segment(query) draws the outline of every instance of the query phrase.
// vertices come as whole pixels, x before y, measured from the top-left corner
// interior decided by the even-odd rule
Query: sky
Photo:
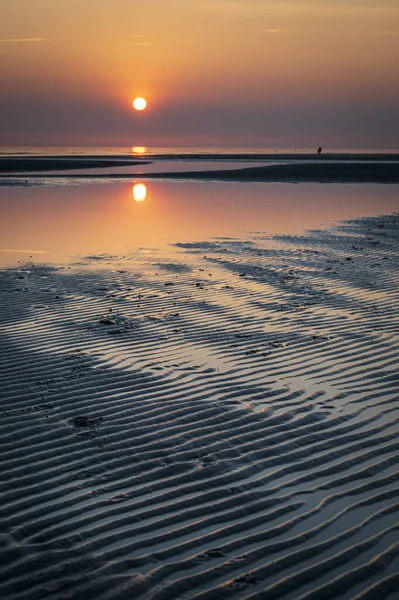
[[[163,146],[273,148],[309,148],[320,146],[334,148],[399,148],[399,0],[0,0],[0,145]],[[141,95],[148,100],[148,109],[140,114],[132,110],[132,99]]]

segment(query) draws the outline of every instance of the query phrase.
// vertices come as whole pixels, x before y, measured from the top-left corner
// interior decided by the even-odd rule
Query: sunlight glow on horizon
[[[397,61],[399,53],[399,0],[174,0],[170,2],[140,2],[113,0],[111,14],[109,0],[96,0],[93,12],[93,1],[2,0],[0,48],[1,57],[0,126],[2,145],[121,146],[144,143],[149,147],[312,147],[320,145],[337,148],[396,148],[399,140],[399,83]]]
[[[146,153],[147,151],[147,147],[143,146],[133,146],[131,150],[132,154],[138,155],[142,155]]]

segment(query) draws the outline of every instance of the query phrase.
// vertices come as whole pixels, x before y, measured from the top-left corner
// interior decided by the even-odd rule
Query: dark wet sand
[[[150,173],[144,175],[144,178],[182,179],[205,180],[236,181],[294,182],[343,183],[399,183],[399,164],[357,163],[309,163],[305,164],[287,164],[242,168],[238,169],[191,172]]]
[[[19,173],[55,170],[53,171],[65,170],[95,168],[115,167],[144,164],[149,164],[149,161],[135,160],[126,158],[84,157],[0,157],[0,173]]]
[[[346,155],[346,163],[342,155],[338,155],[338,161],[335,156],[330,158],[331,162],[314,157],[312,162],[301,159],[300,163],[286,163],[234,169],[164,172],[119,174],[115,173],[101,174],[101,178],[124,178],[190,180],[235,181],[249,182],[254,181],[298,183],[301,182],[336,183],[399,183],[399,161],[395,162],[393,156],[388,162],[385,157],[381,162],[372,162],[370,157],[374,156],[374,161],[380,161],[381,156],[363,155],[361,159]],[[29,177],[37,177],[41,175],[30,173],[35,171],[64,170],[112,167],[149,164],[144,161],[132,161],[127,159],[85,158],[0,158],[0,173],[25,174],[29,171]],[[97,178],[98,174],[81,174],[67,175],[76,178]],[[64,177],[64,174],[55,174],[50,177]],[[274,157],[274,161],[281,160],[281,157]]]
[[[259,161],[276,162],[283,161],[308,162],[312,161],[323,162],[345,162],[349,161],[364,162],[384,162],[399,161],[399,153],[324,153],[320,155],[313,153],[306,153],[300,154],[292,152],[288,153],[242,153],[178,153],[162,154],[149,152],[145,154],[145,158],[151,160],[180,160],[184,161],[207,160],[214,162],[217,161]]]

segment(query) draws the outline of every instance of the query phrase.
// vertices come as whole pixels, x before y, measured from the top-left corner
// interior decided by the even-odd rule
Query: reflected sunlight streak
[[[147,193],[147,189],[145,184],[141,182],[138,182],[134,184],[133,189],[133,197],[136,202],[142,202],[146,199]]]

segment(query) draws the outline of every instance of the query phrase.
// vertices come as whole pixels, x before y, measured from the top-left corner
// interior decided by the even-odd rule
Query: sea
[[[201,156],[208,155],[216,158],[226,155],[243,155],[249,157],[263,155],[291,155],[316,154],[319,148],[309,147],[295,148],[287,147],[179,147],[111,146],[96,146],[88,147],[66,146],[0,146],[0,156],[116,156],[161,156],[165,158],[177,156]],[[351,155],[362,154],[399,154],[399,148],[341,148],[337,147],[321,149],[326,154],[347,154]]]

